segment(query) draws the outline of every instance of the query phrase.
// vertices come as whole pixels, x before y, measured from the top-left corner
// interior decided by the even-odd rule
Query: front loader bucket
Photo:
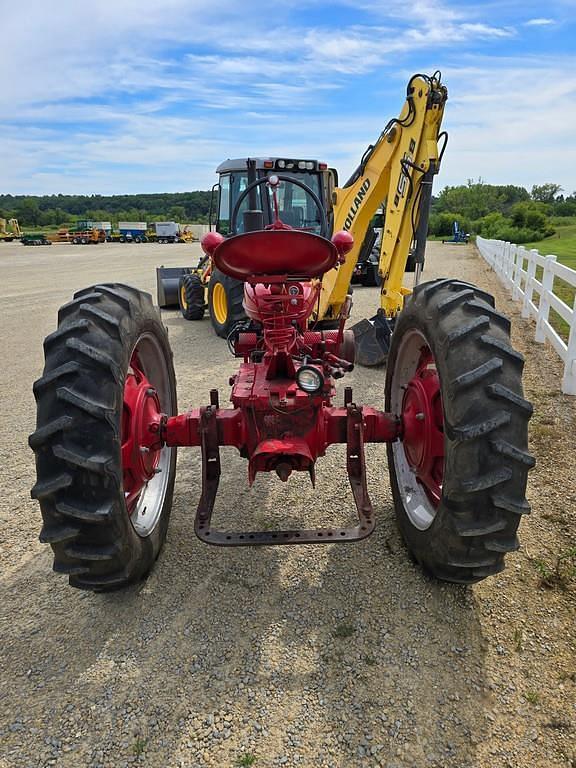
[[[188,267],[166,267],[162,266],[156,269],[157,285],[157,300],[158,306],[162,308],[179,307],[178,293],[179,287],[179,280],[182,275],[191,273],[192,269]]]
[[[356,346],[355,363],[365,367],[372,367],[386,364],[390,345],[390,340],[394,325],[394,320],[387,318],[379,311],[377,315],[370,319],[364,319],[350,328],[354,334]]]

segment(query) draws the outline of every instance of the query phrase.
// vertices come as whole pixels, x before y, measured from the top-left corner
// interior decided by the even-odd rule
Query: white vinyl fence
[[[494,270],[506,287],[510,289],[513,300],[522,301],[522,316],[526,318],[533,317],[536,321],[535,341],[543,343],[548,339],[565,364],[561,388],[563,393],[576,395],[576,297],[571,308],[554,293],[554,278],[556,277],[576,288],[576,271],[558,263],[555,255],[541,256],[537,249],[528,250],[522,246],[498,240],[488,240],[478,236],[476,242],[478,249],[483,257]],[[566,344],[549,322],[550,309],[554,310],[569,326],[568,342]],[[536,277],[538,266],[542,271],[541,282]],[[534,303],[535,293],[538,297],[538,304]]]

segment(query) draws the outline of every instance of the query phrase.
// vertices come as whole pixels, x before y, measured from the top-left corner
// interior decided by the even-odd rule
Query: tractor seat
[[[225,240],[216,247],[213,253],[213,260],[217,268],[226,275],[242,281],[248,281],[259,276],[275,276],[284,275],[307,279],[319,277],[337,265],[339,256],[336,246],[329,240],[316,234],[294,230],[280,230],[262,230],[236,235]]]

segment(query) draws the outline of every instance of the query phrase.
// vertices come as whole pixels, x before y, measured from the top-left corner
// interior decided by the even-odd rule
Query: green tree
[[[37,201],[33,198],[23,198],[18,204],[16,211],[16,216],[19,220],[19,222],[25,226],[37,226],[40,222],[40,209]]]
[[[558,194],[562,191],[562,187],[560,185],[553,183],[547,183],[540,185],[533,185],[531,193],[532,199],[538,201],[546,203],[552,203]]]

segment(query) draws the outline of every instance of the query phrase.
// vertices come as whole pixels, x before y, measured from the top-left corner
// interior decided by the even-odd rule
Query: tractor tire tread
[[[528,423],[533,408],[523,395],[521,381],[522,357],[510,344],[510,321],[496,309],[492,298],[480,289],[458,280],[439,279],[417,286],[397,320],[387,366],[386,409],[390,410],[391,390],[398,346],[404,333],[415,327],[428,340],[435,358],[443,394],[446,462],[442,499],[431,524],[427,530],[418,530],[409,519],[398,484],[392,447],[388,445],[388,460],[397,517],[400,530],[411,554],[423,568],[437,578],[458,583],[471,584],[503,570],[505,554],[518,548],[517,529],[522,516],[531,512],[525,497],[528,470],[535,464],[528,450]]]
[[[63,364],[38,379],[34,382],[33,389],[34,394],[37,398],[41,391],[63,377],[73,375],[78,373],[80,369],[80,364],[76,361],[70,361]]]
[[[58,312],[58,322],[60,323],[64,322],[65,318],[69,315],[76,312],[82,303],[91,303],[101,300],[102,293],[91,290],[89,293],[84,293],[78,298],[73,299],[61,307]]]
[[[56,392],[57,399],[72,405],[88,414],[98,420],[108,420],[112,424],[113,416],[113,409],[102,403],[88,397],[68,387],[59,387]]]
[[[508,317],[491,306],[489,306],[483,301],[472,300],[464,302],[464,309],[468,312],[474,314],[478,312],[488,315],[492,321],[501,327],[505,332],[510,333],[511,323]]]
[[[60,543],[76,537],[80,532],[80,527],[69,525],[65,523],[61,524],[56,524],[51,526],[47,525],[43,525],[39,538],[40,542],[45,543]]]
[[[493,372],[502,368],[503,364],[501,359],[497,357],[493,357],[483,363],[477,367],[460,375],[450,383],[453,394],[476,384],[489,376],[491,376]]]
[[[88,329],[91,324],[89,320],[84,318],[80,318],[72,322],[60,326],[57,330],[45,337],[43,344],[45,350],[53,344],[59,342],[62,338],[71,334],[80,332]]]
[[[148,536],[141,537],[136,531],[126,509],[120,456],[122,395],[130,351],[142,332],[151,333],[162,348],[167,361],[174,406],[176,401],[175,382],[166,330],[150,296],[128,286],[111,283],[92,286],[76,293],[73,300],[62,307],[59,313],[60,326],[45,346],[45,369],[33,387],[38,409],[36,431],[28,438],[36,455],[37,481],[30,494],[40,502],[43,521],[40,540],[51,545],[54,556],[54,572],[68,575],[71,586],[97,591],[118,588],[143,578],[153,566],[166,535],[173,489],[176,456],[174,450],[168,470],[170,479],[159,522]]]
[[[120,320],[109,313],[102,310],[97,307],[87,303],[82,303],[80,306],[80,310],[81,314],[100,320],[109,325],[120,338]]]
[[[490,323],[490,318],[486,315],[481,315],[472,321],[455,329],[447,334],[446,340],[449,347],[453,347],[460,341],[465,341],[468,336],[480,329],[484,329],[488,327]]]
[[[507,387],[499,383],[491,383],[486,389],[486,393],[489,397],[503,401],[509,406],[513,406],[526,414],[529,419],[533,413],[533,407],[530,402]]]

